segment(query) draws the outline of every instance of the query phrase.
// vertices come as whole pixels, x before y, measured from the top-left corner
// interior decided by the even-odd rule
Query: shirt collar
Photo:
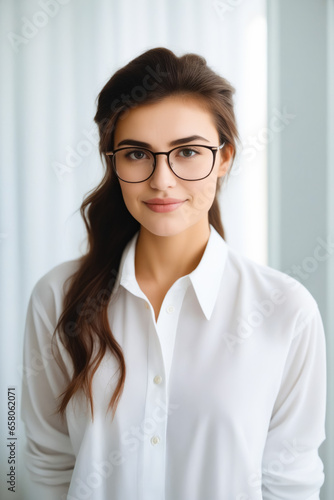
[[[228,246],[211,224],[210,227],[210,234],[208,242],[201,260],[195,270],[191,272],[188,276],[192,285],[198,301],[205,316],[209,320],[216,302],[227,258]],[[139,232],[137,232],[125,247],[120,264],[118,276],[112,293],[116,293],[120,285],[139,297],[146,298],[139,286],[135,277],[135,250]]]
[[[199,303],[203,312],[208,320],[211,318],[212,312],[216,302],[227,258],[228,246],[211,224],[210,226],[210,236],[205,251],[199,264],[189,276]]]
[[[145,297],[139,286],[135,277],[135,253],[136,245],[139,233],[139,230],[131,239],[127,244],[124,249],[119,268],[119,272],[114,288],[113,293],[116,293],[119,287],[122,286],[127,289],[131,292],[144,298]]]

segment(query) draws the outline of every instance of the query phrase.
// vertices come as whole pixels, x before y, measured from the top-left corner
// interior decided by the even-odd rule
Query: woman
[[[318,499],[324,471],[317,451],[324,438],[325,392],[325,349],[322,322],[315,300],[304,287],[281,272],[255,263],[236,253],[225,243],[217,198],[218,188],[232,166],[238,137],[232,101],[233,89],[228,82],[208,68],[204,59],[191,53],[179,58],[165,48],[149,50],[115,73],[100,93],[95,119],[100,131],[100,152],[107,165],[101,184],[85,200],[81,208],[88,232],[88,251],[82,258],[56,266],[36,284],[29,305],[25,341],[25,382],[23,386],[22,411],[27,433],[27,464],[34,482],[34,498],[117,500],[201,500]],[[36,357],[42,361],[36,370]]]

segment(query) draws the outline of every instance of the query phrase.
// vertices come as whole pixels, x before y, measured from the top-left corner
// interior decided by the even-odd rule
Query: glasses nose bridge
[[[160,155],[166,155],[167,157],[167,163],[169,166],[170,168],[169,155],[170,155],[170,151],[168,152],[157,152],[153,153],[154,155],[154,166],[156,166],[157,162],[157,156]]]

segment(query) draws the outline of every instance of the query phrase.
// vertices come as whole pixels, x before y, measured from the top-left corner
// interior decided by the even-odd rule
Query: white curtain
[[[103,171],[98,154],[97,132],[93,122],[96,96],[114,71],[145,50],[158,46],[168,47],[179,55],[191,51],[203,55],[211,67],[229,80],[236,88],[235,100],[238,123],[243,143],[229,181],[221,196],[223,218],[228,244],[255,260],[266,264],[266,146],[269,136],[266,127],[266,25],[265,0],[0,0],[1,52],[0,107],[1,111],[0,182],[0,250],[1,260],[0,303],[1,349],[1,469],[6,471],[8,456],[6,446],[7,424],[7,387],[16,385],[18,438],[18,475],[16,496],[9,492],[5,483],[1,484],[1,498],[23,498],[24,469],[21,454],[24,443],[24,434],[19,418],[21,352],[27,303],[33,286],[40,277],[59,262],[77,257],[84,248],[84,228],[78,211],[85,193],[97,185]]]

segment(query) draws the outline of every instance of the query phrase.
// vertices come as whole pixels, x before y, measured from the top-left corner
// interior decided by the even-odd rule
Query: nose
[[[175,186],[177,178],[169,167],[167,155],[162,154],[156,156],[156,165],[155,170],[151,178],[149,179],[151,187],[156,189],[163,190],[169,187]]]

